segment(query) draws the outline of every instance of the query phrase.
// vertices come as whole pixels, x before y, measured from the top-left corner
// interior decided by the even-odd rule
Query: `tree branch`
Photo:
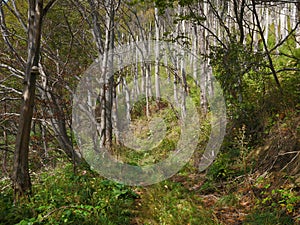
[[[46,6],[44,7],[43,12],[43,16],[45,16],[49,10],[57,1],[58,0],[50,0]]]
[[[25,66],[25,60],[22,59],[17,52],[13,46],[9,39],[9,33],[6,25],[4,12],[2,7],[3,1],[0,1],[0,31],[4,40],[4,41],[8,47],[21,64],[24,68]]]
[[[24,30],[27,32],[27,26],[23,19],[21,14],[16,6],[15,1],[16,0],[11,0],[14,10],[10,10],[15,16],[19,21]],[[9,6],[8,8],[10,8]]]
[[[9,70],[14,75],[19,78],[22,79],[24,78],[24,72],[21,71],[17,69],[12,67],[12,66],[2,63],[0,63],[0,68],[4,68]]]
[[[294,28],[289,32],[287,36],[278,43],[271,49],[269,50],[269,54],[270,53],[275,50],[283,44],[284,44],[289,37],[297,30],[300,23],[300,21],[298,21]]]
[[[276,83],[281,93],[283,93],[282,90],[278,77],[276,73],[276,72],[271,56],[269,51],[268,48],[266,41],[264,37],[263,29],[262,28],[259,19],[256,9],[256,5],[255,0],[252,0],[252,2],[253,10],[252,10],[256,20],[258,29],[259,29],[259,33],[261,37],[263,44],[269,63],[270,68]]]

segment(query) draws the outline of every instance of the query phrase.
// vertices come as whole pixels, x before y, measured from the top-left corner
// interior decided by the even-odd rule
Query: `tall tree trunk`
[[[112,147],[113,132],[112,115],[114,90],[114,73],[113,69],[114,67],[113,62],[114,58],[113,52],[114,48],[115,32],[114,33],[115,27],[115,22],[114,24],[115,16],[115,8],[116,6],[114,0],[109,0],[108,5],[109,12],[107,15],[107,33],[108,31],[106,38],[109,39],[107,52],[110,51],[110,55],[109,56],[107,66],[108,64],[107,76],[108,74],[108,81],[107,86],[105,89],[107,93],[106,94],[105,107],[106,113],[105,111],[106,125],[105,129],[106,131],[106,136],[105,145],[110,148]]]
[[[264,27],[264,38],[266,42],[266,44],[268,44],[269,32],[269,11],[268,7],[265,7],[264,12],[264,22],[265,20]]]
[[[114,92],[113,84],[114,84],[113,74],[111,74],[113,71],[113,54],[107,54],[114,49],[114,22],[115,12],[118,7],[113,0],[104,1],[104,7],[106,12],[105,23],[105,42],[103,43],[102,35],[101,30],[99,19],[98,6],[98,2],[94,0],[88,0],[89,4],[92,11],[93,27],[93,31],[95,39],[99,54],[102,56],[102,68],[101,75],[102,75],[100,83],[101,87],[100,94],[100,102],[101,106],[100,119],[101,117],[99,134],[100,132],[100,148],[105,147],[111,147],[112,143],[112,130],[113,126],[112,117],[113,91]]]
[[[275,43],[278,43],[280,39],[279,34],[280,36],[280,29],[279,31],[280,21],[280,16],[278,16],[275,12],[273,16],[274,22],[274,27],[275,39]],[[276,49],[276,53],[279,53],[279,51],[280,50]]]
[[[98,7],[95,1],[96,0],[88,0],[88,2],[90,6],[92,19],[93,29],[93,34],[96,45],[98,49],[99,54],[103,54],[104,50],[104,45],[102,37],[102,32],[99,19],[100,16],[98,11]]]
[[[285,37],[288,35],[287,18],[287,10],[288,12],[286,4],[283,4],[282,9],[280,11],[280,31],[281,39],[287,38]]]
[[[151,92],[151,68],[149,64],[148,63],[144,63],[145,65],[145,74],[146,88],[145,92],[146,104],[146,115],[148,119],[150,116],[149,103],[149,99],[152,95]]]
[[[41,34],[43,18],[51,7],[57,0],[50,0],[43,10],[43,0],[28,0],[28,4],[29,8],[28,13],[28,42],[27,53],[28,51],[25,73],[23,95],[23,101],[21,109],[19,125],[16,140],[14,158],[13,173],[12,177],[15,199],[16,201],[20,197],[31,193],[31,182],[29,172],[29,165],[28,160],[31,125],[34,104],[35,92],[36,78],[39,73],[38,69],[40,52]]]
[[[159,66],[160,57],[159,52],[160,54],[159,38],[160,34],[159,29],[159,21],[158,12],[158,8],[155,8],[155,37],[156,41],[155,48],[155,88],[156,98],[157,104],[160,100],[160,81],[159,70],[160,64]]]
[[[240,34],[240,37],[239,42],[242,43],[244,42],[245,37],[243,21],[244,19],[244,12],[246,0],[239,1],[235,0],[234,1],[234,10],[236,19]]]
[[[40,50],[40,46],[42,22],[43,6],[43,0],[29,0],[28,3],[29,7],[28,20],[28,53],[27,60],[24,83],[23,96],[23,102],[21,110],[19,126],[16,141],[15,151],[14,158],[13,179],[13,183],[15,198],[16,199],[23,195],[31,192],[31,183],[29,173],[28,159],[31,124],[33,113],[34,102],[35,94],[35,90],[36,78],[39,73],[38,70],[38,66]]]
[[[129,121],[131,120],[130,107],[130,96],[129,89],[126,82],[126,79],[125,78],[121,80],[123,80],[123,90],[125,97],[126,114],[126,120]]]
[[[296,4],[297,9],[296,12],[296,22],[299,23],[300,21],[300,2],[299,0]],[[300,48],[300,29],[297,29],[296,32],[296,48]]]

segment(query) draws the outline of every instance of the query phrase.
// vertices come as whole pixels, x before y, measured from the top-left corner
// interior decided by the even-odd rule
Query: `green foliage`
[[[191,195],[191,193],[187,190],[179,183],[165,181],[161,183],[157,184],[145,189],[139,203],[139,211],[137,215],[141,223],[139,224],[166,224],[164,225],[175,224],[173,225],[189,224],[193,225],[204,224],[209,225],[218,224],[211,215],[211,212],[203,207],[201,198],[200,198],[195,195]]]
[[[200,187],[200,191],[203,193],[210,193],[219,192],[220,190],[218,187],[220,183],[224,182],[229,181],[233,178],[241,174],[242,171],[236,171],[234,167],[233,168],[234,163],[233,156],[232,158],[232,153],[220,153],[215,161],[209,168],[206,175],[206,180],[202,186]]]
[[[255,225],[259,224],[270,225],[293,225],[294,223],[292,218],[290,217],[285,215],[281,215],[280,212],[264,211],[257,211],[247,216],[247,217],[244,223],[242,224],[249,225]]]
[[[147,102],[146,101],[146,97],[144,96],[140,96],[138,102],[137,100],[133,106],[132,105],[131,112],[131,119],[133,120],[141,117],[145,117],[146,115],[146,106]],[[153,98],[152,100],[149,100],[149,104],[153,103],[154,102]]]
[[[24,218],[33,216],[33,212],[28,205],[24,205],[23,207],[19,206],[14,206],[13,201],[13,193],[11,188],[10,187],[10,181],[8,180],[1,180],[0,186],[3,187],[1,192],[0,195],[0,224],[14,224],[22,220]]]
[[[182,21],[189,21],[196,24],[200,25],[200,21],[201,22],[205,21],[206,18],[202,16],[195,15],[194,13],[189,13],[191,14],[180,14],[176,16],[178,17],[174,20],[174,24],[176,24]]]
[[[173,8],[173,1],[171,0],[167,1],[161,0],[155,0],[154,3],[155,1],[155,6],[159,9],[159,13],[162,14],[164,13],[167,8]]]
[[[35,161],[31,155],[31,168],[34,182],[32,199],[14,205],[10,181],[1,179],[0,208],[0,224],[131,224],[134,217],[138,218],[140,224],[218,224],[213,217],[212,209],[205,208],[201,199],[196,192],[190,191],[183,187],[191,172],[186,168],[178,173],[185,179],[180,183],[167,181],[145,188],[135,188],[141,193],[141,199],[131,188],[100,178],[88,170],[80,169],[74,174],[71,164],[41,173],[39,169],[42,165],[39,158]],[[250,45],[237,42],[235,37],[230,37],[230,41],[225,48],[218,46],[211,48],[210,60],[216,76],[221,84],[225,94],[231,129],[223,144],[222,152],[207,171],[206,181],[200,188],[201,193],[220,193],[224,194],[216,204],[222,206],[238,206],[240,195],[234,193],[222,193],[223,185],[230,182],[236,184],[235,177],[250,172],[247,157],[254,147],[254,143],[263,141],[263,135],[269,132],[279,119],[280,112],[293,109],[299,114],[300,106],[300,75],[298,70],[285,70],[285,68],[300,68],[300,49],[294,49],[295,42],[290,39],[279,48],[277,53],[271,56],[283,90],[283,95],[274,86],[274,82],[260,42],[258,51],[254,52]],[[49,78],[49,86],[59,98],[59,104],[66,104],[65,115],[71,115],[70,94],[64,86],[67,82],[71,89],[75,88],[77,77],[91,62],[97,54],[89,24],[85,23],[79,11],[69,1],[59,1],[48,14],[44,24],[43,41],[45,50],[42,54],[42,64]],[[271,183],[264,186],[256,205],[257,210],[248,215],[244,224],[293,224],[292,219],[286,215],[296,214],[299,209],[300,199],[295,190],[282,188],[270,190]],[[161,100],[162,108],[157,107],[155,99],[149,99],[150,114],[165,119],[167,133],[166,137],[151,153],[134,151],[122,147],[114,150],[119,151],[124,162],[135,165],[140,164],[152,164],[162,160],[175,148],[180,132],[177,112],[165,101]],[[126,4],[134,7],[133,11],[141,16],[143,29],[147,34],[149,21],[153,24],[153,2],[163,14],[167,8],[194,4],[195,0],[163,1],[133,0]],[[20,56],[26,57],[26,33],[11,13],[5,18],[11,34],[21,38],[10,38]],[[132,120],[142,127],[146,127],[146,100],[143,96],[131,109]],[[188,21],[195,24],[204,21],[204,17],[196,15],[186,10],[184,14],[171,15],[174,23]],[[23,85],[18,78],[11,77],[4,79],[9,73],[1,68],[3,85],[21,90]],[[196,106],[200,107],[199,88],[195,86],[193,80],[188,76],[189,94]],[[186,44],[190,44],[192,40],[187,34],[177,34],[167,29],[165,33],[172,37],[172,41]],[[0,58],[2,62],[13,65],[15,61],[14,56],[7,48],[3,48]],[[37,129],[31,135],[31,143],[36,152],[42,140],[41,130]],[[206,143],[210,132],[210,125],[208,121],[198,127],[203,132],[199,142]],[[48,103],[36,104],[36,118],[42,118],[43,106],[52,107]],[[66,159],[50,150],[49,156],[58,164]],[[115,27],[120,34],[125,33],[119,41],[129,41],[129,36],[125,28]],[[18,1],[18,7],[25,16],[27,7],[26,1]],[[136,27],[134,18],[128,18],[128,23],[134,34]],[[16,101],[10,104],[10,111],[14,113],[20,102]],[[273,34],[268,40],[269,48],[275,45],[275,38]],[[48,141],[49,149],[56,149],[58,144]],[[9,144],[14,142],[13,132],[9,136]],[[145,129],[140,135],[149,135],[150,131]],[[130,13],[122,8],[121,12]],[[0,145],[5,143],[0,139]],[[197,185],[202,182],[194,181]],[[273,24],[270,29],[275,30]],[[166,78],[167,74],[160,75]],[[0,45],[4,44],[2,39]]]
[[[207,174],[207,177],[213,180],[219,181],[228,179],[232,177],[234,173],[234,171],[231,167],[232,163],[232,160],[229,154],[220,154],[218,158],[210,167]]]
[[[29,201],[22,202],[20,205],[13,205],[12,194],[10,190],[1,193],[0,204],[0,221],[4,224],[129,224],[131,219],[131,209],[134,199],[138,197],[132,190],[125,186],[98,177],[90,171],[82,170],[77,171],[77,175],[73,173],[71,164],[64,168],[55,170],[50,176],[48,172],[40,174],[38,183],[34,184],[33,189],[34,194]]]
[[[146,113],[147,102],[145,97],[141,97],[133,106],[131,109],[131,124],[134,128],[134,135],[136,139],[134,144],[137,148],[144,147],[143,151],[138,151],[124,146],[114,145],[114,151],[115,157],[123,161],[132,165],[150,165],[158,162],[168,157],[170,153],[176,149],[176,145],[181,131],[178,120],[177,110],[172,107],[166,100],[162,99],[158,102],[153,98],[149,99],[148,103],[150,118],[160,118],[165,122],[163,123],[156,124],[154,131],[150,130],[149,123],[151,122],[147,116]],[[158,141],[156,139],[152,142],[149,141],[157,131],[163,130],[165,124],[166,133],[165,136],[161,136],[157,137]]]
[[[261,201],[262,205],[264,205],[267,209],[267,207],[272,208],[276,208],[280,210],[284,211],[288,213],[295,213],[299,208],[300,200],[300,196],[298,196],[296,192],[291,189],[284,189],[280,188],[278,189],[274,189],[270,191],[262,191],[261,194],[263,195],[263,199]],[[269,189],[269,186],[266,186],[265,189]]]
[[[227,48],[219,47],[213,47],[210,56],[212,64],[216,73],[216,77],[220,82],[223,89],[227,94],[227,98],[228,97],[238,100],[238,95],[243,93],[244,86],[247,86],[246,78],[245,75],[248,74],[247,78],[255,81],[259,81],[259,76],[257,73],[266,65],[262,53],[258,52],[254,53],[251,48],[233,40],[228,44]]]
[[[246,133],[246,127],[244,124],[242,127],[233,131],[232,134],[227,136],[225,142],[224,140],[223,148],[214,162],[209,168],[206,175],[207,180],[200,189],[204,193],[212,193],[220,191],[216,187],[220,183],[225,182],[229,182],[236,177],[249,173],[250,167],[247,157],[250,151],[250,146],[249,142],[250,138]],[[232,197],[236,196],[228,196],[228,198]],[[226,201],[226,199],[223,200]]]
[[[262,111],[259,104],[254,103],[262,101],[265,94],[265,89],[268,82],[269,82],[270,76],[266,76],[267,71],[265,58],[262,52],[254,52],[250,46],[241,44],[233,39],[227,44],[227,48],[221,47],[213,47],[210,55],[211,61],[215,76],[220,83],[223,90],[226,102],[228,116],[233,123],[235,127],[240,127],[244,124],[246,124],[249,132],[257,134],[254,130],[260,130],[262,126],[264,117],[261,116]]]
[[[249,154],[250,142],[251,136],[247,136],[247,130],[245,125],[242,125],[242,128],[234,129],[231,136],[227,137],[224,143],[223,147],[222,152],[218,157],[215,162],[211,165],[208,171],[207,176],[212,180],[227,180],[236,176],[238,176],[244,173],[245,175],[248,171],[248,167],[247,156]]]

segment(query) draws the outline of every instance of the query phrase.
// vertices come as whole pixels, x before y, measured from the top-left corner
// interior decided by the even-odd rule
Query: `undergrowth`
[[[123,185],[119,184],[103,179],[89,171],[81,170],[74,174],[72,166],[69,164],[55,169],[55,170],[42,173],[35,177],[33,187],[33,195],[28,199],[24,199],[18,204],[14,204],[13,200],[13,196],[10,186],[0,193],[0,224],[54,224],[130,224],[131,216],[131,209],[134,202],[138,195],[129,188]],[[1,186],[8,182],[8,180],[2,182]]]

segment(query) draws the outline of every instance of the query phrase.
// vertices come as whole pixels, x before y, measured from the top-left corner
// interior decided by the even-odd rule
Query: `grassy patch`
[[[213,216],[212,211],[203,207],[202,203],[202,199],[198,196],[192,194],[179,183],[166,181],[158,184],[152,185],[151,187],[143,188],[141,190],[141,200],[139,201],[136,220],[138,224],[170,224],[174,225],[178,224],[196,224],[194,225],[203,224],[210,225],[219,224]]]

